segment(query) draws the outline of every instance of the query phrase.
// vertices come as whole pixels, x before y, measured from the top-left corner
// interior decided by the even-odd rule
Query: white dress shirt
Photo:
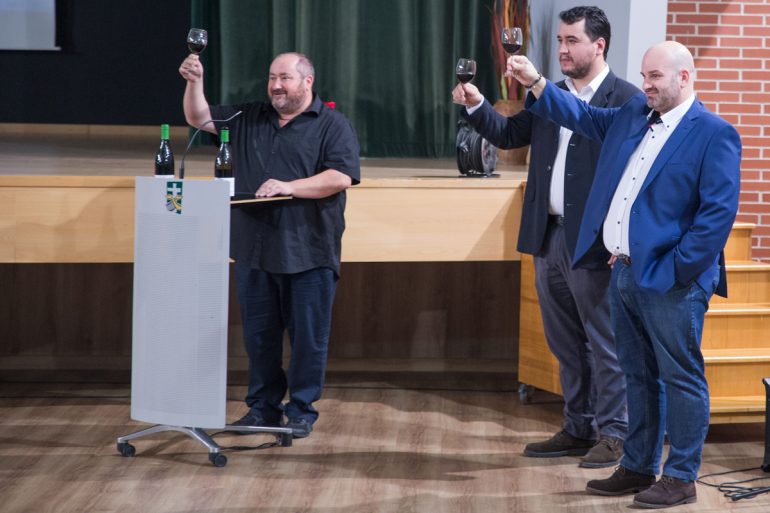
[[[630,251],[628,234],[629,230],[630,214],[635,200],[654,162],[664,145],[678,125],[695,100],[693,95],[680,105],[666,113],[661,115],[661,123],[656,124],[649,128],[642,140],[630,157],[615,192],[603,225],[603,239],[605,247],[611,254],[632,256]]]
[[[564,127],[560,127],[558,148],[553,165],[549,197],[549,213],[553,215],[564,216],[564,192],[566,157],[573,131]],[[577,97],[587,103],[591,101],[596,91],[609,73],[609,66],[605,65],[604,69],[588,84],[578,92],[572,79],[568,77],[565,82],[570,92]]]
[[[552,173],[549,196],[549,214],[563,216],[564,214],[564,191],[566,156],[570,140],[573,132],[566,128],[560,127],[558,147],[552,168]],[[609,66],[605,65],[604,69],[588,84],[578,92],[572,79],[568,77],[565,81],[569,91],[580,99],[586,102],[590,102],[596,92],[609,73]],[[482,105],[484,99],[475,106],[466,108],[468,115],[472,114]]]

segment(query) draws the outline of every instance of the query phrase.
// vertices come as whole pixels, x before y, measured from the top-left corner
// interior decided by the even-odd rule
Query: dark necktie
[[[657,124],[662,123],[660,112],[653,110],[648,120],[648,128],[650,128],[654,125]]]

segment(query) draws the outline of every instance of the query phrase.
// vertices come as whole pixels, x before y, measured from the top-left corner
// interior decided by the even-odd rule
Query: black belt
[[[549,222],[562,226],[564,225],[564,216],[554,215],[549,215]]]
[[[617,256],[616,254],[616,260],[621,262],[627,266],[631,266],[631,260],[630,256],[622,254],[618,254]]]

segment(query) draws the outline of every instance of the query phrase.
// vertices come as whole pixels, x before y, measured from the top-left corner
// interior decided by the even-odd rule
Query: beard
[[[574,67],[571,69],[565,69],[563,65],[561,65],[561,70],[564,75],[573,79],[581,79],[587,76],[590,72],[592,63],[590,62],[585,62],[581,64],[571,60],[567,61],[572,63]]]
[[[292,114],[297,112],[303,106],[307,93],[306,89],[296,91],[294,94],[290,94],[284,89],[277,89],[272,91],[271,92],[270,97],[271,103],[275,110],[283,114]]]
[[[666,112],[675,106],[679,97],[679,91],[677,77],[672,77],[672,79],[666,88],[662,89],[658,88],[649,88],[645,90],[645,95],[649,92],[656,92],[655,96],[651,98],[647,96],[647,105],[658,112]]]

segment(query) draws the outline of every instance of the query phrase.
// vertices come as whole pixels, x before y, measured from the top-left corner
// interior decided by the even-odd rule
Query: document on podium
[[[294,198],[291,196],[279,196],[259,198],[255,197],[254,194],[245,194],[241,193],[231,197],[230,204],[233,205],[256,204],[257,203],[272,202],[284,200],[290,200]]]

